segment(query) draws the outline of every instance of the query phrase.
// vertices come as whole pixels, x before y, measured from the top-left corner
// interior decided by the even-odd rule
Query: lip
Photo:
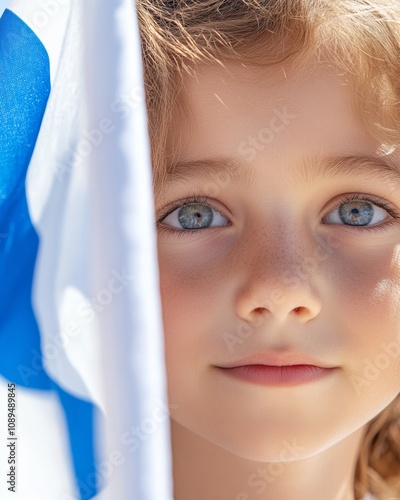
[[[228,376],[248,382],[260,385],[269,386],[292,386],[314,381],[318,380],[327,376],[338,369],[338,367],[330,365],[305,353],[292,351],[262,351],[224,365],[217,366],[218,369]]]
[[[300,365],[273,366],[257,364],[232,367],[230,368],[216,367],[225,374],[234,378],[255,384],[266,386],[273,386],[278,387],[299,385],[322,379],[328,376],[334,372],[337,368],[324,368],[319,366],[299,364]]]
[[[220,368],[233,368],[252,365],[264,365],[272,367],[286,367],[296,365],[310,365],[322,368],[333,368],[335,367],[304,353],[291,351],[262,351],[264,352],[259,352],[224,365],[219,365]]]

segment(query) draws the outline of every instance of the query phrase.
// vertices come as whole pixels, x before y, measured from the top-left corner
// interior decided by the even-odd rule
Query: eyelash
[[[400,213],[391,205],[370,195],[366,195],[359,193],[355,194],[349,195],[344,195],[332,209],[328,214],[334,211],[341,205],[353,201],[367,201],[385,210],[393,219],[383,224],[379,224],[372,226],[348,226],[360,231],[383,231],[392,226],[400,222]],[[174,228],[164,227],[159,224],[167,217],[167,216],[178,208],[193,204],[199,204],[204,205],[220,213],[225,217],[225,215],[211,203],[207,197],[200,197],[194,196],[181,201],[176,202],[165,211],[158,219],[156,223],[158,228],[162,231],[175,236],[182,237],[189,236],[198,231],[202,231],[203,229],[182,230]]]
[[[179,229],[160,226],[159,225],[169,214],[173,212],[178,208],[182,208],[185,206],[193,204],[199,204],[207,206],[211,209],[219,212],[223,215],[221,211],[212,204],[207,197],[202,197],[194,196],[188,198],[183,201],[175,202],[172,206],[168,207],[163,214],[161,214],[157,221],[157,225],[161,231],[180,237],[184,237],[192,234],[198,231],[203,231],[204,229],[181,230]]]
[[[340,198],[338,202],[329,213],[337,209],[341,205],[353,201],[367,201],[385,210],[392,218],[392,219],[387,222],[378,224],[371,226],[356,226],[346,225],[349,227],[356,228],[356,230],[361,231],[381,232],[391,227],[395,224],[398,224],[400,219],[400,212],[396,210],[394,206],[375,197],[371,195],[367,195],[360,193],[355,193],[350,195],[344,195]]]

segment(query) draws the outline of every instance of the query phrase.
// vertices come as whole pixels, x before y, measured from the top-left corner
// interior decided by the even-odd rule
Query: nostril
[[[266,309],[262,307],[258,307],[253,310],[258,313],[261,313]]]
[[[304,307],[303,306],[299,306],[299,307],[294,308],[294,312],[297,313],[301,313],[304,309]]]

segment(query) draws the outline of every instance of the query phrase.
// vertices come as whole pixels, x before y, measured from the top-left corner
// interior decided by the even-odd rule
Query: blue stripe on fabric
[[[43,45],[34,33],[22,20],[9,10],[6,10],[0,20],[0,285],[0,373],[17,384],[38,389],[49,389],[50,383],[41,363],[40,335],[31,302],[32,281],[38,245],[38,237],[33,227],[29,216],[25,188],[25,181],[27,169],[39,130],[50,91],[50,72],[48,55]]]
[[[94,443],[94,404],[77,399],[57,386],[58,395],[65,412],[69,432],[70,446],[72,454],[77,484],[81,500],[88,500],[97,494],[97,476],[95,466]]]
[[[26,174],[38,134],[50,91],[50,69],[47,51],[34,32],[17,16],[6,9],[0,20],[0,374],[14,383],[31,389],[56,390],[63,408],[69,431],[69,441],[76,478],[81,500],[88,500],[96,495],[93,426],[94,405],[64,392],[47,374],[43,366],[43,358],[40,343],[40,333],[31,302],[33,276],[39,240],[29,216],[25,187]]]

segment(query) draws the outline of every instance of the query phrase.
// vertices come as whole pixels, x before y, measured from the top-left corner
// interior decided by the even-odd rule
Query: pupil
[[[188,205],[182,208],[179,213],[178,218],[183,228],[188,229],[195,229],[206,228],[212,222],[213,216],[212,210],[208,207],[200,204],[194,205]]]
[[[344,224],[361,226],[366,225],[370,223],[373,217],[374,211],[373,206],[368,201],[362,201],[356,200],[351,202],[347,202],[343,204],[339,207],[339,213],[340,217]]]

